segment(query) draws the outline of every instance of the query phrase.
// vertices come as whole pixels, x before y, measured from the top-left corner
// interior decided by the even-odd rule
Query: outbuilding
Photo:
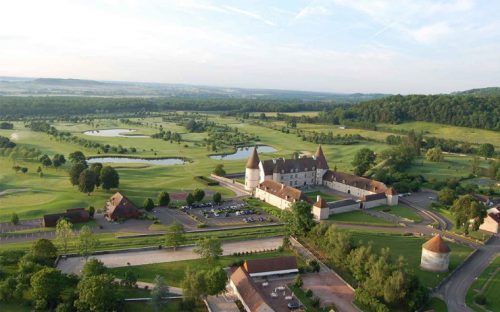
[[[451,250],[439,234],[432,238],[422,245],[421,268],[428,271],[440,272],[444,272],[448,271],[450,254]]]

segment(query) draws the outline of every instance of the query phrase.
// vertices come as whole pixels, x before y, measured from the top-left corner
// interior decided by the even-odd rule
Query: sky
[[[448,0],[319,0],[315,1],[287,0],[278,1],[266,0],[231,1],[203,0],[0,0],[0,76],[77,78],[84,79],[174,83],[217,86],[338,92],[425,93],[442,93],[479,87],[500,86],[500,1]]]

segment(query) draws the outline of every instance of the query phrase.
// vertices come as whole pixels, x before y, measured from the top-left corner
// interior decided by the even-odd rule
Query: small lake
[[[210,156],[211,159],[222,160],[236,160],[247,159],[250,155],[252,151],[253,147],[240,147],[239,149],[238,147],[236,152],[232,154],[228,154],[214,155]],[[257,147],[257,151],[260,153],[271,153],[276,151],[276,149],[270,146],[262,145],[258,146]]]
[[[104,129],[100,130],[91,130],[83,132],[83,134],[91,136],[110,137],[119,137],[138,138],[146,138],[150,136],[142,135],[138,135],[132,134],[137,131],[136,130],[130,129]]]
[[[138,158],[116,157],[94,157],[96,158],[91,158],[86,162],[91,163],[136,163],[156,165],[181,165],[185,163],[184,159],[177,158],[173,158],[151,159]]]

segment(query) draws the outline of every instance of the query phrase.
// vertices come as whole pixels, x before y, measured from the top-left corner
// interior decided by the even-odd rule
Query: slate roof
[[[293,256],[284,256],[281,257],[262,259],[246,260],[243,265],[244,269],[250,274],[257,273],[288,270],[298,269],[296,258]]]
[[[352,199],[342,199],[344,200],[340,200],[333,202],[328,203],[328,207],[331,209],[339,208],[342,207],[355,204],[358,202]]]
[[[442,235],[436,235],[421,246],[423,247],[423,248],[430,251],[438,253],[448,253],[451,251],[447,244],[444,241],[441,236]]]
[[[372,192],[377,193],[384,192],[388,189],[384,183],[374,180],[369,179],[351,174],[342,172],[328,170],[323,177],[323,181],[324,180],[332,182],[337,182],[345,184]]]
[[[373,194],[365,195],[363,197],[363,201],[367,202],[372,201],[378,200],[380,199],[384,199],[386,198],[386,194],[384,193],[377,193]]]
[[[326,159],[323,153],[323,151],[321,145],[319,145],[317,150],[315,154],[316,161],[317,165],[317,168],[322,169],[329,169]]]
[[[259,184],[258,188],[285,200],[291,202],[303,200],[308,200],[304,193],[300,190],[280,183],[273,180],[266,180]]]
[[[57,221],[62,218],[66,219],[72,223],[76,223],[87,222],[90,218],[89,212],[83,208],[74,208],[72,209],[68,209],[65,213],[49,214],[43,216],[43,223],[45,227],[52,227],[57,225]]]
[[[242,267],[238,267],[231,275],[231,281],[233,282],[237,289],[244,302],[252,312],[267,311],[274,311],[266,301],[259,291],[255,283],[248,274]]]
[[[312,171],[316,170],[317,166],[315,158],[310,157],[303,157],[296,159],[285,159],[281,158],[275,159],[271,159],[262,161],[265,176],[266,175],[271,175],[274,173],[290,173],[297,172]]]

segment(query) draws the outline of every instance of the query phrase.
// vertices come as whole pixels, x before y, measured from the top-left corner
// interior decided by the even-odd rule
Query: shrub
[[[485,296],[481,294],[477,294],[479,295],[476,295],[474,299],[477,304],[481,305],[485,305],[487,301]]]
[[[320,305],[320,300],[319,298],[315,296],[315,297],[311,299],[311,305],[316,308],[318,308]]]
[[[196,176],[195,175],[194,180],[208,186],[214,186],[219,185],[219,182],[210,178],[203,176]]]
[[[300,275],[297,275],[294,280],[294,285],[299,288],[301,288],[303,285],[303,281]]]
[[[307,289],[307,292],[306,290],[305,295],[309,298],[311,298],[313,295],[313,293],[311,289]]]

